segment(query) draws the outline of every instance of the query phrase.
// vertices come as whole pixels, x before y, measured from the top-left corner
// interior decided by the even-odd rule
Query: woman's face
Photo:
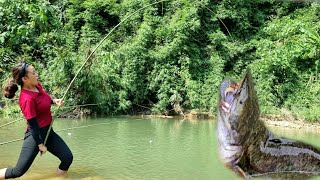
[[[24,84],[24,85],[28,86],[32,85],[30,86],[34,86],[38,84],[38,75],[35,69],[32,65],[29,65],[27,68],[27,72],[25,76],[22,79],[22,80]]]

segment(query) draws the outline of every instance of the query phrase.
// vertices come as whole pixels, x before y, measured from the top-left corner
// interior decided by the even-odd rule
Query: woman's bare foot
[[[4,180],[5,178],[5,173],[7,169],[8,168],[3,168],[5,169],[0,169],[0,180]]]
[[[61,176],[66,174],[68,172],[63,170],[62,170],[58,168],[57,167],[57,172],[56,170],[57,175]]]

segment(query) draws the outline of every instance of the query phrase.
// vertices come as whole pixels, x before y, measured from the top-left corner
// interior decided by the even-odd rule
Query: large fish
[[[264,176],[290,178],[297,178],[308,177],[316,175],[320,175],[320,150],[316,147],[305,143],[287,139],[285,138],[277,137],[270,132],[259,118],[260,112],[256,93],[254,89],[253,79],[249,69],[240,83],[230,80],[224,80],[221,84],[219,90],[219,97],[217,117],[218,122],[217,127],[219,147],[220,156],[225,165],[241,176],[246,177]]]

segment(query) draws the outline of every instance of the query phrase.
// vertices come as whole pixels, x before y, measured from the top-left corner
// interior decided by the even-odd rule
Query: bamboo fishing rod
[[[81,71],[85,65],[90,59],[95,52],[102,44],[114,30],[118,27],[124,22],[128,19],[136,14],[142,10],[153,5],[163,2],[168,1],[170,0],[162,0],[154,3],[152,3],[137,10],[131,14],[126,17],[120,22],[110,30],[110,31],[99,43],[90,54],[86,59],[82,65],[79,69],[76,74],[72,80],[69,84],[66,91],[61,99],[62,101],[65,99],[66,95],[71,87],[71,86]],[[48,139],[48,137],[52,128],[53,122],[54,124],[54,119],[52,119],[52,121],[47,132],[44,142],[44,146],[45,145]],[[58,110],[59,110],[60,106],[58,106],[58,108],[54,111],[53,115],[53,118]]]

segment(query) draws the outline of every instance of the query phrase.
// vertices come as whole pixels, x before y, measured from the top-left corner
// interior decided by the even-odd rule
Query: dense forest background
[[[68,94],[66,101],[66,105],[97,104],[97,106],[83,106],[82,109],[97,114],[127,114],[141,112],[163,114],[171,114],[193,109],[200,111],[215,112],[217,100],[217,87],[224,78],[229,77],[240,79],[248,66],[252,69],[261,108],[263,113],[276,113],[284,109],[298,117],[312,121],[320,121],[320,77],[318,73],[320,56],[320,3],[310,2],[297,2],[270,0],[170,0],[151,5],[155,0],[36,0],[0,0],[0,77],[3,88],[10,76],[11,68],[19,62],[27,62],[35,65],[44,88],[56,97],[61,97],[77,71],[88,55],[114,26],[142,7],[149,6],[122,23],[103,43],[81,72]],[[0,108],[0,112],[9,114],[19,110],[12,108]],[[9,101],[2,96],[0,100],[8,106],[16,103],[17,99]]]

